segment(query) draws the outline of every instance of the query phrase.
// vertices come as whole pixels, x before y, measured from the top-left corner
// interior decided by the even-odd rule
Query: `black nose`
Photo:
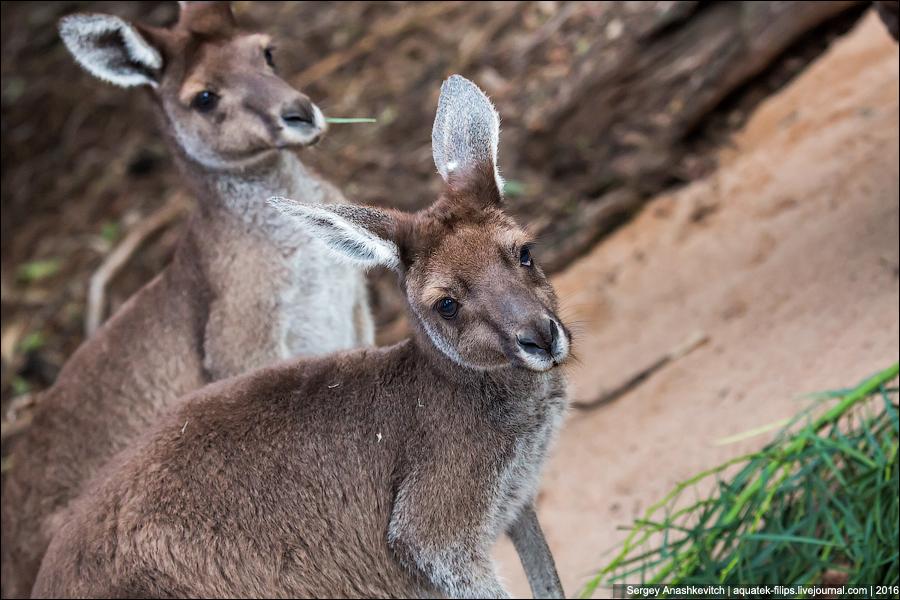
[[[544,319],[543,321],[526,328],[517,334],[517,343],[526,353],[546,358],[551,356],[554,343],[559,334],[556,324],[550,319]]]
[[[302,98],[296,100],[288,105],[283,109],[281,117],[285,124],[291,127],[297,127],[303,125],[312,125],[314,121],[314,113],[312,104],[307,98]]]

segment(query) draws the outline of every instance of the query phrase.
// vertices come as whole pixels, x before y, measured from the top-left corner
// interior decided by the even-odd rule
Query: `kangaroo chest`
[[[564,381],[548,378],[525,403],[527,413],[522,420],[513,443],[506,449],[505,456],[498,469],[494,497],[492,522],[498,535],[516,518],[525,503],[536,496],[542,467],[564,418],[567,401],[566,386]]]
[[[354,268],[348,265],[335,262],[316,241],[310,239],[285,259],[279,274],[280,289],[277,294],[276,320],[272,331],[278,342],[280,358],[284,359],[307,353],[322,354],[357,346],[359,337],[358,322],[355,313],[357,303],[365,297],[365,278]]]
[[[215,295],[209,310],[204,339],[204,365],[212,379],[227,377],[303,354],[321,354],[357,346],[372,337],[370,320],[358,316],[368,311],[364,276],[359,270],[334,260],[320,243],[299,230],[297,226],[266,203],[266,198],[277,195],[292,195],[305,201],[320,202],[341,200],[340,194],[333,188],[308,174],[299,162],[287,156],[277,171],[281,176],[269,179],[228,177],[216,181],[215,190],[229,210],[218,216],[210,246],[218,250],[208,261],[206,273]]]

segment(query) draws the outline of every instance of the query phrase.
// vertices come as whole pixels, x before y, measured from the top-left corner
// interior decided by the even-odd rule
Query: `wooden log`
[[[582,205],[578,215],[567,216],[560,210],[538,232],[553,249],[544,259],[552,271],[564,267],[622,219],[619,213],[600,220],[590,215],[595,204],[604,204],[608,190],[624,189],[645,196],[658,192],[671,182],[682,153],[684,139],[730,94],[768,67],[780,55],[805,34],[858,4],[853,2],[749,2],[671,3],[649,2],[636,11],[621,2],[597,17],[606,28],[588,55],[573,60],[563,81],[536,107],[533,101],[524,114],[527,127],[519,130],[516,141],[507,145],[518,153],[513,171],[538,172],[544,187],[543,211],[557,209],[560,203],[576,201]],[[527,103],[525,91],[506,101],[523,107]],[[523,205],[525,216],[535,216],[539,206]],[[591,233],[572,234],[583,228],[595,230]]]

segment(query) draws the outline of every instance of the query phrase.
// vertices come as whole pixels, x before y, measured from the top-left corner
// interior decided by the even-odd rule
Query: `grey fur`
[[[533,594],[534,598],[564,598],[564,592],[556,570],[554,561],[539,524],[533,504],[525,505],[518,517],[509,527],[507,532],[513,543],[516,550],[520,557]]]
[[[146,84],[156,86],[158,76],[163,64],[162,58],[157,50],[145,40],[135,28],[120,18],[111,15],[83,14],[66,17],[60,23],[60,35],[69,50],[80,64],[98,78],[124,87]]]
[[[332,253],[337,260],[347,262],[366,268],[380,265],[395,269],[399,266],[399,251],[395,244],[370,232],[370,228],[363,229],[353,226],[353,223],[367,224],[371,227],[388,216],[384,211],[360,206],[348,206],[326,209],[312,204],[295,202],[281,197],[270,197],[267,203],[289,219],[295,219],[299,224],[298,229],[319,238]]]
[[[497,166],[497,153],[499,141],[500,122],[498,113],[486,95],[475,84],[459,75],[453,75],[442,84],[438,107],[432,133],[433,158],[438,171],[446,182],[451,172],[464,166],[488,161],[493,165],[499,190],[503,193],[504,183]]]

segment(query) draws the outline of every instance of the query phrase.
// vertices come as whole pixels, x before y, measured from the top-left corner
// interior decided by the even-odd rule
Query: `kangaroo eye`
[[[532,259],[529,247],[527,246],[523,246],[520,252],[520,265],[528,267],[532,266]]]
[[[191,103],[192,107],[199,112],[204,113],[209,112],[215,109],[220,98],[218,95],[210,91],[206,90],[196,94]]]
[[[444,298],[437,303],[436,309],[443,318],[448,320],[452,319],[457,315],[459,308],[459,303],[451,298]]]
[[[274,63],[272,49],[270,48],[264,48],[264,55],[266,64],[274,69]]]

